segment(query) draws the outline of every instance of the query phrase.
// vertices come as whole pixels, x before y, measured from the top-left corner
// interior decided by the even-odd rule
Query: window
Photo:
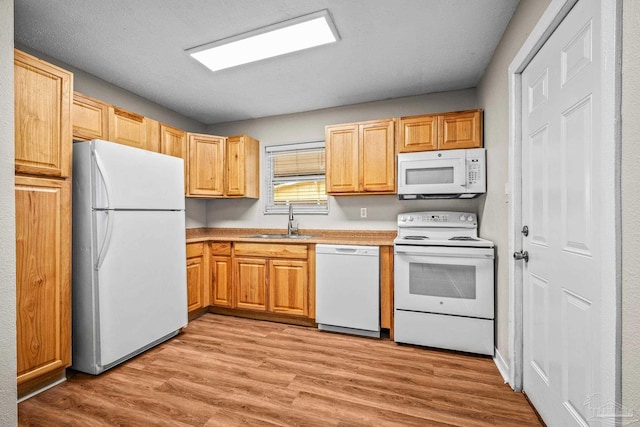
[[[325,152],[324,141],[316,142],[292,144],[266,147],[267,185],[268,199],[265,209],[265,213],[287,213],[289,204],[293,204],[295,213],[309,213],[328,214],[328,200],[325,185]]]

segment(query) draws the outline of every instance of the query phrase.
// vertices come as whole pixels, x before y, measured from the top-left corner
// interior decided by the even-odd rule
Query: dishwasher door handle
[[[337,253],[346,254],[355,254],[359,251],[358,250],[357,248],[335,248],[335,252]]]

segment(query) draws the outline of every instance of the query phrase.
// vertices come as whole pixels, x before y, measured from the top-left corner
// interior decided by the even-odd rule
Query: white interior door
[[[601,292],[608,284],[602,283],[599,221],[602,209],[600,188],[601,170],[599,151],[601,129],[600,108],[601,102],[600,25],[599,2],[592,0],[579,0],[575,6],[522,73],[522,223],[529,228],[529,235],[523,238],[523,249],[530,257],[523,270],[523,389],[548,425],[593,425],[599,423],[593,409],[602,387],[599,370],[602,341],[599,324],[602,310]]]

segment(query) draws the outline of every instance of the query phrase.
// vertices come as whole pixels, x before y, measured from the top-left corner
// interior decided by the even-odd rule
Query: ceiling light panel
[[[314,13],[296,18],[236,36],[185,50],[189,55],[213,71],[215,71],[290,53],[338,41],[339,36],[327,10]]]

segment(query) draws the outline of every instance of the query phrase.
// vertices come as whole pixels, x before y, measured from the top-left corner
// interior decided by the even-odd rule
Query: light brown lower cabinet
[[[260,311],[267,311],[267,291],[266,287],[267,281],[267,260],[258,258],[233,258],[234,283],[236,299],[235,308]]]
[[[308,316],[308,262],[304,260],[270,259],[257,258],[234,258],[233,262],[236,294],[236,307],[242,309],[264,311],[281,314],[304,316]]]
[[[394,246],[380,246],[380,327],[386,329],[390,329],[390,338],[393,339],[394,300]]]
[[[205,243],[193,243],[187,245],[187,297],[188,311],[190,314],[199,309],[206,307],[205,300],[205,279],[207,271],[205,264]]]
[[[234,244],[234,284],[237,298],[236,307],[245,309],[266,311],[271,313],[301,316],[308,316],[309,287],[308,250],[308,245],[256,243],[243,243],[239,242]]]
[[[314,257],[313,245],[299,244],[277,244],[238,242],[233,243],[213,242],[210,245],[211,304],[214,309],[228,309],[274,315],[294,316],[300,318],[312,318],[315,314],[314,283],[315,273],[314,262],[309,260],[309,256]]]
[[[16,315],[17,343],[17,377],[18,395],[23,396],[65,377],[65,369],[71,362],[71,194],[71,181],[63,180],[15,176],[16,241]]]
[[[210,311],[226,314],[311,325],[315,319],[315,244],[254,243],[250,242],[208,242],[187,244],[187,267],[189,298],[189,313],[194,314],[199,309],[209,307]],[[390,329],[393,335],[393,246],[382,246],[380,263],[381,327]]]
[[[231,243],[227,242],[210,242],[210,265],[211,287],[211,304],[216,306],[227,307],[233,307],[232,271],[231,252]]]
[[[308,316],[308,265],[307,261],[295,260],[269,260],[269,310],[277,313],[302,316]]]

